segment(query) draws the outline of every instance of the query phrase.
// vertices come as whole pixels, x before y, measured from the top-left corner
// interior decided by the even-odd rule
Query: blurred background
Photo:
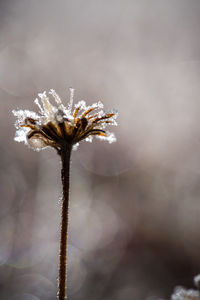
[[[13,109],[28,109],[38,111],[33,101],[43,90],[55,89],[65,104],[69,99],[69,86],[75,87],[75,102],[84,98],[89,105],[101,99],[107,109],[114,108],[119,111],[119,126],[110,128],[117,135],[117,142],[110,145],[96,140],[91,144],[83,142],[72,157],[70,215],[68,257],[68,299],[73,300],[144,300],[169,299],[175,285],[193,286],[192,277],[200,272],[200,83],[200,2],[196,0],[101,0],[54,1],[50,0],[0,1],[0,124],[1,128],[0,163],[0,300],[55,300],[57,289],[61,185],[60,180],[60,161],[54,150],[49,149],[38,153],[12,140],[15,134]]]

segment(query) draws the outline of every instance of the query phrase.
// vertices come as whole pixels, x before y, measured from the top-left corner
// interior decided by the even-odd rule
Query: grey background
[[[61,188],[60,181],[60,161],[53,149],[37,153],[24,146],[13,141],[15,130],[13,125],[15,120],[11,112],[15,108],[38,110],[33,101],[39,92],[54,88],[66,104],[69,98],[69,86],[75,87],[75,102],[84,98],[89,105],[101,99],[107,109],[114,108],[119,111],[119,127],[111,128],[117,136],[117,143],[110,145],[105,142],[82,143],[79,149],[72,155],[68,275],[68,299],[79,300],[133,300],[169,299],[175,285],[179,284],[192,287],[192,279],[200,270],[199,214],[200,210],[200,65],[200,2],[192,0],[141,0],[98,0],[52,1],[24,0],[0,2],[0,115],[1,137],[0,152],[0,300],[56,300]]]

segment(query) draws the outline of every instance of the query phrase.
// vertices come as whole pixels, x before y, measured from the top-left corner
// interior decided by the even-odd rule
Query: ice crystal
[[[103,112],[103,105],[100,101],[89,106],[86,105],[85,101],[81,100],[73,107],[74,89],[70,88],[70,100],[67,106],[64,105],[55,90],[51,89],[49,93],[54,98],[54,104],[51,103],[47,95],[46,91],[38,94],[38,98],[36,98],[34,102],[38,106],[39,110],[38,114],[34,112],[26,110],[13,110],[13,113],[17,118],[15,125],[17,129],[14,140],[18,142],[23,142],[36,150],[40,150],[48,146],[54,147],[55,149],[59,151],[63,144],[73,146],[73,150],[77,148],[81,139],[92,143],[92,137],[95,136],[103,140],[106,140],[110,143],[116,141],[114,134],[106,131],[107,125],[117,125],[116,119],[118,115],[116,111]]]

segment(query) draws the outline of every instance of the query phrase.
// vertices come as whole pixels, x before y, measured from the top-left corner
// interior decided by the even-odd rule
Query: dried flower
[[[18,118],[16,124],[17,131],[16,132],[15,141],[24,142],[35,150],[40,150],[48,146],[55,148],[59,152],[63,144],[66,143],[76,149],[82,139],[91,143],[93,136],[105,140],[107,140],[110,144],[116,140],[114,134],[109,132],[105,131],[106,125],[117,125],[116,120],[117,114],[115,111],[105,112],[103,110],[103,103],[99,102],[87,107],[85,101],[79,101],[75,106],[73,113],[72,112],[74,89],[70,88],[70,101],[67,108],[64,106],[60,98],[54,90],[50,90],[49,94],[53,96],[56,105],[51,104],[45,92],[37,94],[41,100],[35,99],[35,103],[38,105],[40,114],[26,110],[13,110],[13,114]]]
[[[55,148],[60,156],[62,164],[61,175],[63,190],[61,217],[61,224],[59,265],[58,288],[58,300],[66,300],[67,247],[68,225],[69,189],[70,178],[70,164],[71,150],[77,148],[80,141],[85,140],[91,142],[94,135],[98,138],[106,140],[110,143],[116,140],[114,134],[110,133],[105,130],[107,125],[117,125],[116,121],[117,113],[113,111],[109,112],[103,112],[103,104],[100,102],[94,104],[90,106],[86,106],[85,102],[81,101],[76,104],[72,114],[74,89],[70,88],[70,100],[67,108],[64,106],[60,98],[53,89],[48,93],[51,94],[55,101],[56,105],[51,104],[45,92],[38,94],[40,101],[36,98],[35,102],[39,108],[39,114],[26,110],[14,110],[13,114],[18,118],[15,125],[17,129],[15,139],[15,141],[24,142],[35,150],[40,150],[49,146]]]

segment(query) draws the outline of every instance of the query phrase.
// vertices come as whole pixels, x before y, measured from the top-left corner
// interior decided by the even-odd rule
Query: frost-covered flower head
[[[74,150],[79,145],[80,140],[85,140],[91,142],[94,135],[95,137],[106,140],[110,143],[114,142],[116,139],[113,133],[111,133],[105,130],[107,125],[117,125],[116,120],[117,114],[115,111],[105,112],[103,110],[103,104],[99,102],[87,107],[85,101],[80,101],[73,107],[73,101],[74,89],[70,88],[70,100],[67,107],[64,106],[60,98],[54,90],[50,90],[49,94],[53,96],[55,104],[51,104],[47,95],[46,92],[40,93],[38,95],[40,100],[36,98],[35,101],[39,108],[39,114],[28,110],[13,110],[13,114],[18,118],[15,125],[17,129],[15,139],[14,141],[23,142],[38,151],[46,147],[50,146],[54,148],[59,152],[63,145],[73,146]]]

